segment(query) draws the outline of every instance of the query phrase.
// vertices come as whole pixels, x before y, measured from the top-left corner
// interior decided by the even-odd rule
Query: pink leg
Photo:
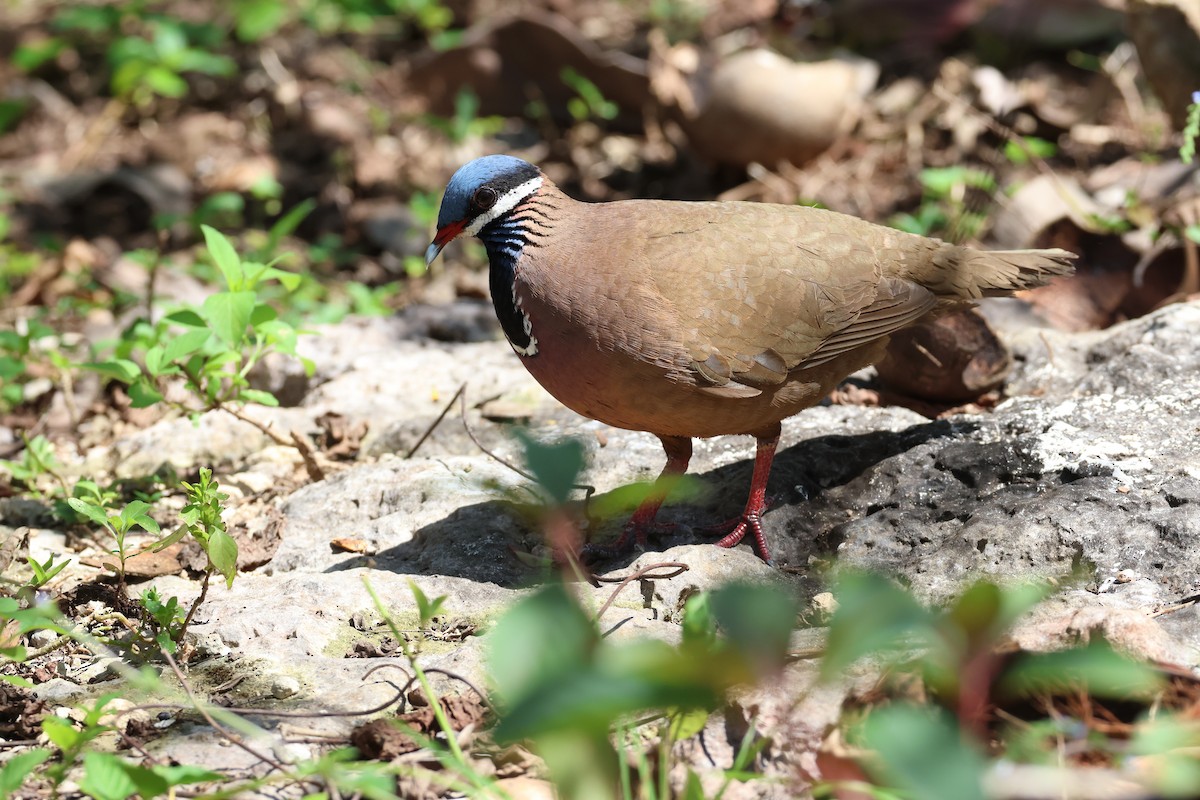
[[[750,532],[753,536],[752,543],[757,554],[768,564],[772,563],[767,546],[761,522],[762,515],[767,507],[766,494],[767,482],[780,435],[780,426],[776,425],[772,430],[765,434],[757,435],[757,447],[749,497],[741,518],[731,532],[717,542],[717,546],[728,548],[736,545]]]
[[[613,550],[619,552],[629,548],[631,537],[640,546],[644,546],[647,533],[656,528],[655,518],[668,493],[672,479],[682,475],[686,472],[692,453],[691,439],[687,437],[667,436],[659,436],[667,458],[665,466],[648,495],[634,512],[617,541],[613,544]]]

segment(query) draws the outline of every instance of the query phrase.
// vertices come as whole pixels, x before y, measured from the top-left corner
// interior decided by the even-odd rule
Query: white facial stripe
[[[475,235],[488,224],[512,209],[524,199],[536,191],[542,184],[542,178],[539,176],[513,188],[497,200],[493,207],[476,219],[463,233],[470,235]]]

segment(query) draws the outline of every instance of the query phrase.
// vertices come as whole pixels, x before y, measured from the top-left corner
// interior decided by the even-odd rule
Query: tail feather
[[[983,251],[962,247],[947,247],[933,259],[940,274],[933,281],[920,281],[940,296],[973,300],[985,296],[1004,296],[1020,290],[1046,285],[1055,277],[1069,275],[1074,271],[1073,262],[1077,254],[1059,249],[992,251]]]

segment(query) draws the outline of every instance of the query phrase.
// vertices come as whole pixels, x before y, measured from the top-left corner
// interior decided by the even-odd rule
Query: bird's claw
[[[747,510],[740,518],[715,526],[711,526],[710,530],[718,532],[732,525],[732,529],[715,543],[718,547],[727,548],[732,548],[741,542],[748,533],[752,534],[751,543],[756,554],[770,566],[774,566],[774,562],[770,556],[762,525],[762,511],[754,510]]]

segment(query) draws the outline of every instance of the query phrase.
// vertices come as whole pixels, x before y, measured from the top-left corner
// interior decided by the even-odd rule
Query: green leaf
[[[313,198],[308,198],[292,208],[271,226],[269,233],[269,249],[274,250],[283,237],[291,235],[305,218],[317,207],[317,202]]]
[[[133,763],[122,761],[121,768],[136,788],[136,792],[142,800],[151,800],[167,793],[171,787],[167,780],[156,771]]]
[[[174,71],[165,67],[156,65],[148,68],[142,77],[146,86],[159,95],[170,98],[181,98],[187,94],[188,86],[186,81]]]
[[[1163,675],[1146,663],[1135,661],[1117,652],[1101,636],[1095,636],[1086,647],[1054,652],[1025,654],[1004,673],[997,686],[999,691],[1010,696],[1031,696],[1084,688],[1091,696],[1124,700],[1148,697],[1162,690],[1164,683]]]
[[[494,732],[498,741],[510,741],[568,730],[605,732],[620,715],[656,708],[674,707],[683,709],[716,707],[721,690],[731,677],[746,678],[744,671],[728,670],[726,664],[702,663],[661,641],[640,640],[619,646],[605,645],[597,649],[595,661],[544,681],[536,690],[508,708]]]
[[[448,596],[444,595],[439,596],[431,601],[413,580],[408,579],[408,584],[418,608],[418,614],[421,626],[426,626],[440,611]]]
[[[241,260],[230,242],[223,234],[207,225],[201,225],[201,229],[205,238],[207,248],[214,262],[222,272],[230,291],[241,291],[244,287],[244,272],[241,264]]]
[[[131,383],[143,374],[140,368],[134,361],[126,359],[113,359],[105,362],[90,362],[80,365],[85,369],[91,370],[125,383]]]
[[[146,379],[142,379],[130,384],[128,391],[131,402],[131,406],[135,408],[145,408],[162,401],[165,397]]]
[[[862,573],[849,572],[840,576],[834,591],[839,606],[830,623],[826,653],[821,666],[821,676],[826,680],[838,676],[861,656],[881,650],[893,648],[905,639],[929,640],[934,634],[934,617],[909,594],[883,577]]]
[[[286,7],[282,0],[243,0],[236,6],[236,35],[242,42],[256,42],[274,33],[282,24],[286,17]]]
[[[20,688],[31,689],[36,685],[30,680],[14,675],[0,675],[0,682],[6,683]],[[23,658],[18,660],[25,660]]]
[[[722,631],[730,640],[734,648],[762,670],[782,665],[791,632],[796,622],[797,608],[790,594],[781,586],[758,584],[735,584],[712,591],[709,602],[713,615]]]
[[[236,73],[236,63],[227,56],[211,53],[198,49],[191,48],[180,53],[173,63],[173,67],[180,72],[196,72],[207,75],[218,76],[228,76]]]
[[[213,530],[205,547],[210,561],[215,569],[225,577],[227,587],[231,587],[236,576],[238,549],[236,542],[229,534],[222,530]]]
[[[161,20],[154,27],[153,47],[157,56],[165,58],[183,52],[187,47],[187,37],[181,26],[173,21]]]
[[[104,527],[109,527],[110,523],[106,511],[99,507],[82,499],[73,497],[67,499],[68,505],[78,513],[86,517],[92,521]]]
[[[256,295],[250,291],[216,293],[205,299],[203,306],[203,313],[213,330],[228,347],[235,348],[239,347],[246,337],[246,330],[256,303]]]
[[[538,740],[536,748],[537,752],[546,762],[558,796],[565,800],[592,800],[614,797],[614,788],[618,782],[619,761],[606,732],[596,732],[569,730]]]
[[[138,787],[125,768],[121,758],[111,754],[99,752],[90,752],[84,755],[84,776],[80,784],[80,790],[97,800],[124,800],[138,791]]]
[[[682,741],[690,738],[700,733],[707,723],[710,713],[706,708],[698,708],[675,713],[672,717],[669,730],[670,738],[674,741]]]
[[[207,329],[207,322],[195,311],[191,309],[182,309],[165,316],[164,320],[172,323],[189,327]]]
[[[574,598],[559,584],[553,584],[522,600],[502,616],[488,637],[490,671],[501,705],[511,706],[582,669],[589,653],[600,640],[593,624]]]
[[[279,401],[274,395],[267,391],[250,389],[243,389],[238,394],[238,399],[245,402],[250,402],[269,407],[279,407]]]
[[[211,334],[207,326],[199,329],[185,331],[171,338],[165,345],[163,351],[163,362],[169,364],[180,360],[202,348],[207,342]],[[197,317],[199,324],[204,325],[203,320]]]
[[[716,620],[713,615],[710,602],[711,592],[700,592],[689,597],[685,603],[682,622],[682,640],[685,646],[695,649],[711,649],[717,640],[716,629]]]
[[[32,72],[44,64],[55,59],[66,48],[66,42],[56,37],[51,37],[19,46],[15,50],[11,58],[12,64],[23,72]]]
[[[135,524],[148,532],[156,534],[160,532],[159,524],[146,513],[150,506],[143,501],[133,500],[118,514],[125,525],[126,531]]]
[[[923,709],[899,704],[872,710],[863,726],[863,737],[866,744],[878,753],[878,760],[868,759],[863,763],[869,772],[887,785],[903,791],[920,800],[986,800],[982,785],[985,762],[983,756],[967,744],[951,718],[943,710],[933,707]]]
[[[262,279],[275,279],[290,292],[296,290],[301,284],[303,280],[303,276],[299,274],[280,269],[275,267],[270,267],[264,273]]]
[[[162,345],[155,345],[147,350],[144,356],[144,360],[147,372],[152,376],[156,376],[161,374],[164,362],[163,357],[164,349]]]
[[[152,768],[155,773],[159,775],[171,786],[175,786],[225,780],[225,776],[203,767],[185,764],[176,766],[160,765]]]
[[[275,321],[279,315],[271,306],[264,303],[256,305],[250,317],[250,322],[251,326],[257,328],[269,322]]]
[[[537,481],[547,492],[554,503],[561,504],[566,502],[579,474],[583,469],[585,457],[583,444],[579,440],[570,438],[554,443],[543,443],[535,439],[526,430],[514,429],[514,435],[524,444],[527,466]]]
[[[0,769],[0,799],[8,798],[15,794],[21,787],[27,775],[50,758],[52,752],[44,748],[35,748],[17,754],[8,759]]]
[[[71,723],[56,716],[48,715],[42,719],[42,728],[49,741],[62,750],[70,750],[83,741],[81,732],[75,729]]]
[[[181,540],[187,533],[187,529],[186,525],[180,525],[171,533],[155,542],[152,548],[153,552],[159,552],[165,549],[171,545]]]

